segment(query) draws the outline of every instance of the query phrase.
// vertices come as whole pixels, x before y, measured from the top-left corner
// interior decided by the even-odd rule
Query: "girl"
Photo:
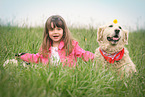
[[[64,20],[61,16],[57,15],[52,15],[54,16],[49,17],[46,22],[45,25],[43,40],[42,44],[38,53],[36,54],[22,53],[18,55],[19,58],[27,62],[34,63],[40,63],[38,62],[45,64],[52,63],[50,64],[58,65],[60,61],[61,63],[62,61],[63,66],[66,65],[73,67],[71,66],[76,66],[77,61],[77,57],[80,58],[81,58],[85,61],[92,60],[94,59],[94,54],[88,51],[83,50],[78,44],[78,42],[73,39],[70,34],[69,29],[68,29]]]

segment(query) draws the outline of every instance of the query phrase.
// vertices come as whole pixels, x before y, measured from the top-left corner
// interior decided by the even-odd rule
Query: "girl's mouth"
[[[55,38],[60,37],[58,36],[52,36]]]

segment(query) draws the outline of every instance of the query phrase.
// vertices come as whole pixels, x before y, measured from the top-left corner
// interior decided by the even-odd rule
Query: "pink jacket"
[[[61,41],[58,48],[58,53],[60,57],[60,61],[63,63],[63,67],[65,65],[72,66],[70,67],[75,66],[76,66],[77,60],[77,58],[81,58],[85,61],[89,61],[90,59],[93,60],[94,58],[94,54],[88,51],[83,50],[80,46],[79,46],[77,41],[73,41],[74,48],[70,54],[71,55],[65,56],[66,54],[65,50],[63,49],[64,43],[65,42]],[[49,59],[51,56],[51,46],[49,49],[49,53],[50,53],[48,57],[49,58],[44,57],[38,53],[36,54],[31,54],[27,53],[21,56],[20,58],[25,61],[33,63],[38,63],[40,62],[44,64],[48,64],[48,63],[50,59]]]

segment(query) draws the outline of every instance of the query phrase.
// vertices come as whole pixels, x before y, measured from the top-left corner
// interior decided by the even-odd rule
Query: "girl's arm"
[[[35,54],[23,53],[19,53],[21,54],[16,54],[15,56],[27,62],[32,63],[38,63],[42,60],[40,60],[41,55],[39,53]]]
[[[77,57],[80,57],[85,61],[93,60],[94,58],[94,54],[91,52],[83,50],[78,44],[78,42],[77,41],[75,45],[74,49],[75,47],[75,52]]]

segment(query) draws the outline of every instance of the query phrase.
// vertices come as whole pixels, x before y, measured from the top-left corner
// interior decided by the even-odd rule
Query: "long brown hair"
[[[56,27],[59,27],[63,29],[63,34],[62,39],[64,43],[64,47],[63,47],[66,51],[66,55],[69,55],[72,51],[73,47],[72,43],[73,39],[69,30],[67,27],[67,26],[64,19],[60,16],[58,15],[52,15],[54,16],[50,16],[47,20],[45,24],[44,32],[43,41],[40,48],[39,53],[43,55],[44,56],[48,55],[48,50],[50,47],[52,43],[52,41],[50,37],[49,36],[49,30],[53,29],[54,28]],[[52,24],[52,22],[54,26],[53,27],[53,28],[52,29]]]

